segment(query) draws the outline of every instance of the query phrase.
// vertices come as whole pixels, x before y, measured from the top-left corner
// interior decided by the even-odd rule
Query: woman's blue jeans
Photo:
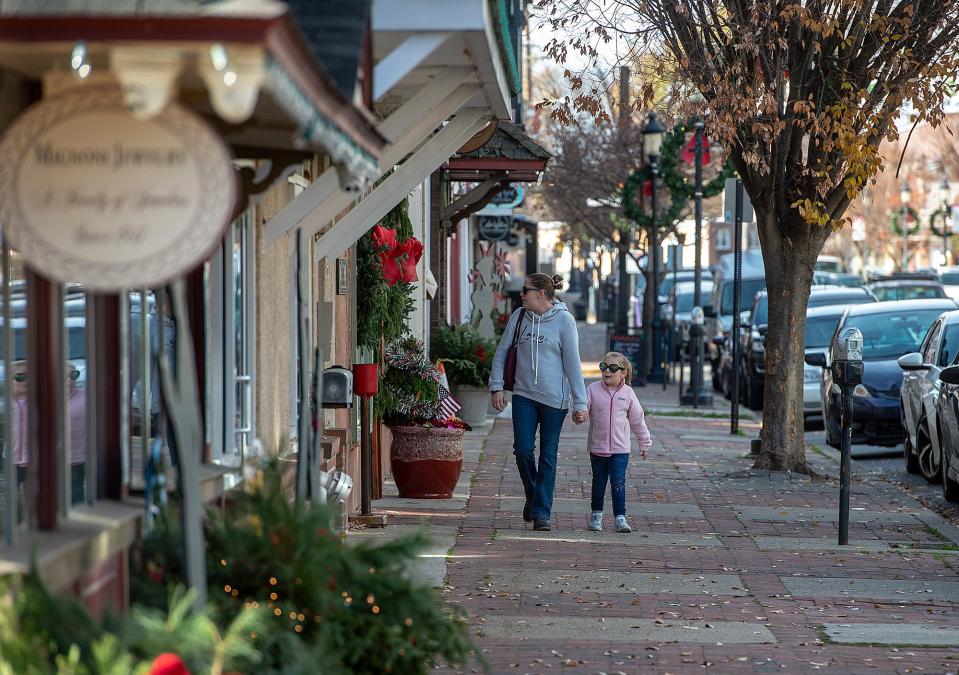
[[[606,484],[610,483],[614,516],[626,515],[626,474],[629,458],[629,453],[617,453],[607,457],[599,456],[590,453],[590,459],[593,477],[592,481],[591,504],[592,511],[603,511],[605,498]]]
[[[514,433],[514,452],[519,473],[523,483],[526,498],[531,506],[531,515],[535,521],[546,521],[550,519],[555,485],[558,443],[567,410],[551,407],[519,395],[512,395],[512,417]],[[540,450],[538,467],[535,456],[535,447],[537,426],[540,432]]]

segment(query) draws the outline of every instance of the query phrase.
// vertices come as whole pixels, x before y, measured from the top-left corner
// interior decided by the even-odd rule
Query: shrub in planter
[[[207,526],[207,564],[211,606],[224,621],[252,607],[266,611],[270,628],[255,641],[263,660],[256,672],[287,672],[290,663],[298,663],[303,652],[324,657],[302,672],[345,673],[425,673],[441,662],[454,667],[467,665],[475,651],[461,613],[447,607],[435,589],[414,582],[405,571],[428,540],[425,533],[380,544],[347,545],[333,528],[334,511],[318,506],[310,507],[291,501],[282,489],[280,469],[273,462],[236,497],[227,512],[210,511]],[[171,570],[173,565],[154,560],[156,566]],[[165,526],[176,528],[176,520],[169,519]]]
[[[489,405],[488,383],[491,373],[493,357],[497,346],[496,341],[484,338],[470,325],[451,326],[445,325],[440,327],[431,334],[431,357],[442,363],[452,390],[462,407],[458,414],[470,425],[480,425],[485,422]]]

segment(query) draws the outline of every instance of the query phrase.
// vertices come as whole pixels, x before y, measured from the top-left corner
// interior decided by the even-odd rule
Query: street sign
[[[481,240],[494,241],[499,241],[505,239],[511,230],[512,224],[512,216],[478,216],[478,229]]]
[[[735,216],[734,212],[736,201],[736,183],[737,179],[735,177],[726,179],[725,183],[723,209],[724,213],[724,222],[729,223],[734,222]],[[754,214],[750,199],[743,189],[743,199],[742,222],[745,224],[754,222]]]
[[[493,196],[490,203],[494,205],[513,208],[519,206],[524,201],[524,189],[520,186],[511,184]]]
[[[32,267],[53,280],[82,283],[88,289],[102,291],[159,286],[200,265],[218,244],[234,210],[238,183],[229,151],[212,128],[191,111],[173,102],[153,118],[139,119],[128,111],[119,88],[90,86],[37,102],[11,123],[0,144],[0,217],[7,239]]]

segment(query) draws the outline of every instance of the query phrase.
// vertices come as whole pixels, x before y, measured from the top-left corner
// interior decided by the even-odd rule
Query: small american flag
[[[446,419],[453,416],[462,407],[447,388],[440,384],[439,387],[439,415],[440,419]]]
[[[452,395],[450,391],[447,376],[442,361],[437,362],[437,369],[440,374],[440,380],[438,386],[438,397],[439,401],[438,416],[439,419],[446,419],[453,416],[462,407]]]

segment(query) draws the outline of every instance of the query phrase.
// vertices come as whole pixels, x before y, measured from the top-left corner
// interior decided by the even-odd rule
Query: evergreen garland
[[[909,228],[908,236],[911,236],[918,233],[921,226],[918,212],[910,206],[905,207],[914,222],[914,226]],[[901,212],[898,210],[892,213],[892,231],[898,236],[903,236],[904,233],[900,223]]]
[[[380,348],[384,341],[387,345],[407,333],[406,320],[413,310],[412,284],[401,281],[389,287],[385,281],[379,256],[380,250],[373,244],[371,233],[367,232],[357,243],[357,296],[361,304],[357,313],[357,345],[372,350],[375,362],[381,360]],[[384,216],[380,223],[384,227],[396,230],[398,244],[413,236],[413,227],[408,215],[408,203],[405,199]]]
[[[439,415],[438,386],[440,375],[435,365],[426,354],[423,342],[410,337],[386,345],[384,358],[386,370],[379,393],[376,398],[374,412],[388,425],[416,424],[436,419]]]
[[[684,208],[695,196],[695,184],[687,179],[678,169],[679,153],[685,147],[687,131],[695,131],[691,124],[677,124],[664,138],[659,165],[659,176],[670,193],[670,206],[666,212],[657,214],[657,222],[663,229],[671,229],[680,217]],[[645,165],[630,174],[623,186],[621,196],[624,213],[642,228],[647,229],[652,225],[652,215],[640,209],[636,199],[637,190],[648,180],[652,179],[651,166]],[[710,198],[720,193],[724,188],[726,179],[733,176],[734,170],[731,161],[727,163],[715,177],[703,185],[703,199]]]

